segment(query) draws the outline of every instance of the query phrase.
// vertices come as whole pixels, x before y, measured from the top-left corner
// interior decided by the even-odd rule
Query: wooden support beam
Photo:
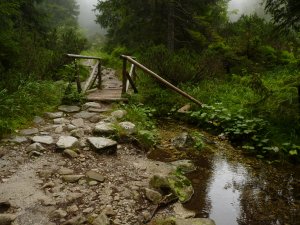
[[[138,93],[138,91],[134,83],[134,82],[128,72],[126,72],[126,76],[128,80],[134,91],[134,93]]]
[[[78,93],[81,93],[82,91],[81,83],[80,79],[79,70],[76,58],[74,61],[75,65],[75,73],[77,88]]]
[[[123,58],[123,62],[122,75],[122,94],[126,93],[126,89],[127,77],[127,59],[125,58]]]

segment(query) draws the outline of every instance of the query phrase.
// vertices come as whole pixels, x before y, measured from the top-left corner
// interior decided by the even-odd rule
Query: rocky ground
[[[142,224],[150,220],[152,212],[162,197],[159,192],[149,189],[149,181],[156,174],[167,174],[177,166],[149,160],[144,152],[129,142],[119,143],[109,138],[113,133],[115,124],[122,128],[127,135],[134,133],[135,127],[130,121],[119,123],[126,112],[121,110],[110,112],[109,106],[91,102],[80,106],[59,106],[57,112],[47,113],[42,117],[36,117],[31,128],[18,131],[16,136],[1,141],[0,148],[0,225],[52,225],[61,224],[65,225],[80,224],[105,225],[110,224]],[[182,218],[193,217],[193,213],[184,210],[180,202],[159,211],[157,215],[176,215]],[[176,224],[213,224],[212,221],[206,220],[201,222],[197,221],[178,220]]]

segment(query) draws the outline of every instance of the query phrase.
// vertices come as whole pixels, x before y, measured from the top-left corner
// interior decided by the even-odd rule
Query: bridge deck
[[[106,102],[115,101],[127,101],[127,99],[126,98],[122,98],[122,83],[118,78],[116,75],[115,71],[110,69],[103,69],[102,72],[102,89],[95,89],[88,92],[87,96],[87,100],[90,101],[108,101]]]

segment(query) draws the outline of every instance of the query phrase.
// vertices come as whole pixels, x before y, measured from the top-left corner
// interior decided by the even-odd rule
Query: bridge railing
[[[200,101],[190,95],[172,84],[160,76],[143,65],[134,59],[133,57],[125,55],[120,55],[121,59],[123,59],[122,80],[122,94],[127,93],[129,85],[130,84],[136,94],[138,92],[137,88],[135,84],[136,72],[136,68],[140,69],[146,73],[159,82],[163,84],[168,88],[174,91],[193,102],[198,105],[200,106],[204,105]],[[127,71],[127,62],[131,63],[130,72]]]
[[[70,54],[66,54],[66,55],[74,60],[75,68],[75,76],[77,87],[77,89],[79,93],[83,92],[84,93],[90,89],[93,86],[97,79],[98,78],[97,88],[100,89],[101,89],[102,78],[101,67],[101,63],[102,59],[99,57],[89,56]],[[82,88],[81,84],[79,70],[77,60],[79,59],[92,59],[97,60],[96,64],[95,64],[91,73],[89,77]]]

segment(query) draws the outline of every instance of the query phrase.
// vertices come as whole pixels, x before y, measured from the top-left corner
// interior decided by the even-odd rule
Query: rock
[[[45,150],[45,148],[39,143],[34,143],[30,145],[29,145],[26,150],[28,152],[36,151],[41,152]]]
[[[103,107],[98,103],[94,102],[88,102],[82,105],[82,107],[83,110],[86,110],[90,108],[98,108],[99,109]]]
[[[74,192],[76,193],[70,193],[66,196],[66,200],[69,202],[72,202],[84,196],[83,195],[82,193],[78,193]]]
[[[67,212],[61,209],[56,209],[58,210],[53,211],[50,216],[54,218],[63,218],[67,216]]]
[[[53,112],[55,113],[50,112],[46,112],[45,115],[50,119],[60,118],[63,117],[63,112]]]
[[[81,112],[75,114],[74,117],[77,118],[88,119],[94,116],[95,115],[97,114],[95,113],[93,113],[85,111],[81,111]]]
[[[65,149],[70,148],[78,147],[79,145],[78,139],[74,137],[70,136],[61,136],[56,144],[57,147],[61,149]]]
[[[43,153],[36,151],[32,151],[29,153],[29,157],[35,156],[36,157],[42,156],[43,154]]]
[[[81,212],[86,213],[90,213],[94,211],[94,208],[90,207],[85,209]]]
[[[151,187],[161,190],[167,189],[172,190],[173,194],[177,196],[180,202],[184,203],[190,200],[193,194],[194,194],[194,190],[190,181],[184,175],[173,172],[165,176],[157,175],[155,175],[151,178],[149,183]]]
[[[63,223],[62,225],[77,225],[86,224],[87,221],[86,218],[85,218],[81,215],[79,215]]]
[[[40,131],[36,128],[33,128],[29,129],[24,129],[20,131],[20,134],[25,136],[34,135],[32,134],[36,134]]]
[[[77,127],[79,128],[80,127],[84,127],[84,120],[81,118],[77,118],[79,119],[75,119],[71,121],[71,125],[72,124]]]
[[[62,178],[65,182],[74,183],[78,181],[79,180],[85,176],[83,175],[63,175]]]
[[[67,168],[63,167],[58,170],[58,174],[63,175],[70,175],[74,173],[74,170]]]
[[[69,149],[65,149],[64,152],[64,154],[70,157],[70,158],[74,158],[78,157],[78,154],[74,151]]]
[[[124,110],[117,110],[113,112],[112,111],[111,116],[112,116],[116,118],[117,119],[121,119],[128,113]]]
[[[162,200],[162,196],[161,193],[158,192],[154,190],[147,188],[145,188],[145,195],[147,198],[149,200],[155,204],[161,203],[159,202]]]
[[[146,211],[143,211],[142,213],[143,219],[146,223],[147,222],[151,220],[151,216],[150,212]]]
[[[38,116],[35,116],[33,120],[34,123],[37,124],[43,124],[45,122],[44,119]]]
[[[112,116],[108,116],[110,117],[103,118],[103,122],[109,123],[113,123],[117,121],[118,120],[114,117]]]
[[[197,215],[196,214],[194,211],[190,210],[184,208],[182,204],[177,202],[177,203],[174,204],[173,209],[176,215],[176,217],[184,219],[191,218],[193,218]]]
[[[122,122],[120,123],[119,124],[119,125],[124,133],[127,135],[130,135],[135,133],[136,131],[135,124],[134,124],[130,122]]]
[[[92,179],[100,182],[104,182],[105,178],[100,174],[92,170],[90,172],[89,170],[86,174],[86,176],[90,179]]]
[[[54,132],[57,134],[58,134],[62,133],[64,129],[62,125],[61,125],[57,127],[56,127]]]
[[[194,164],[191,160],[180,160],[176,161],[170,163],[175,167],[175,171],[176,169],[180,169],[183,173],[187,173],[192,172],[196,170],[196,166]]]
[[[30,139],[34,142],[50,145],[51,143],[52,145],[54,141],[52,137],[50,136],[35,136]]]
[[[91,112],[101,113],[109,111],[109,109],[101,108],[89,108],[88,111]]]
[[[177,218],[173,221],[175,221],[175,225],[216,225],[214,221],[210,219],[204,218],[199,218],[185,219]]]
[[[77,212],[79,209],[77,205],[73,204],[74,205],[69,206],[67,209],[68,212]]]
[[[179,148],[192,147],[195,145],[195,141],[194,140],[187,132],[183,132],[183,133],[176,137],[171,140],[172,143],[175,147],[181,149]]]
[[[16,218],[16,216],[12,214],[0,214],[0,225],[11,225],[12,223]]]
[[[11,206],[10,202],[6,201],[2,201],[1,203],[0,201],[0,213],[3,213],[7,211]]]
[[[100,123],[97,123],[94,129],[94,133],[99,134],[103,134],[107,135],[112,134],[115,132],[115,129],[112,123],[102,122],[98,122]]]
[[[20,144],[28,141],[29,140],[25,137],[21,136],[16,136],[9,140],[9,141],[15,143]]]
[[[169,188],[169,185],[168,180],[166,176],[159,175],[155,175],[150,179],[149,183],[150,187],[157,189],[160,189]]]
[[[73,130],[69,133],[74,137],[79,138],[83,137],[85,133],[83,129],[76,129],[74,130]]]
[[[89,186],[93,186],[98,185],[98,182],[93,180],[91,181],[89,181],[88,184]]]
[[[55,118],[57,119],[53,119],[53,123],[56,124],[69,124],[70,122],[70,121],[64,118]]]
[[[116,153],[117,149],[117,142],[113,140],[107,138],[99,137],[89,137],[87,140],[96,151],[100,153],[104,153],[105,152],[109,154],[113,154]]]
[[[96,217],[92,223],[92,225],[110,225],[110,221],[108,217],[103,213],[101,214],[97,217]]]
[[[99,115],[95,115],[93,116],[88,120],[92,123],[98,123],[102,118],[103,117]]]
[[[58,107],[58,110],[68,113],[72,113],[81,111],[80,110],[80,107],[76,106],[62,105]]]
[[[117,214],[113,209],[114,208],[110,205],[107,205],[103,211],[104,214],[108,216],[113,216]]]
[[[73,131],[71,130],[77,129],[77,127],[71,124],[68,124],[67,127],[68,131]]]
[[[190,111],[191,107],[191,105],[189,104],[187,104],[185,105],[178,110],[177,112],[180,113],[186,113]]]

